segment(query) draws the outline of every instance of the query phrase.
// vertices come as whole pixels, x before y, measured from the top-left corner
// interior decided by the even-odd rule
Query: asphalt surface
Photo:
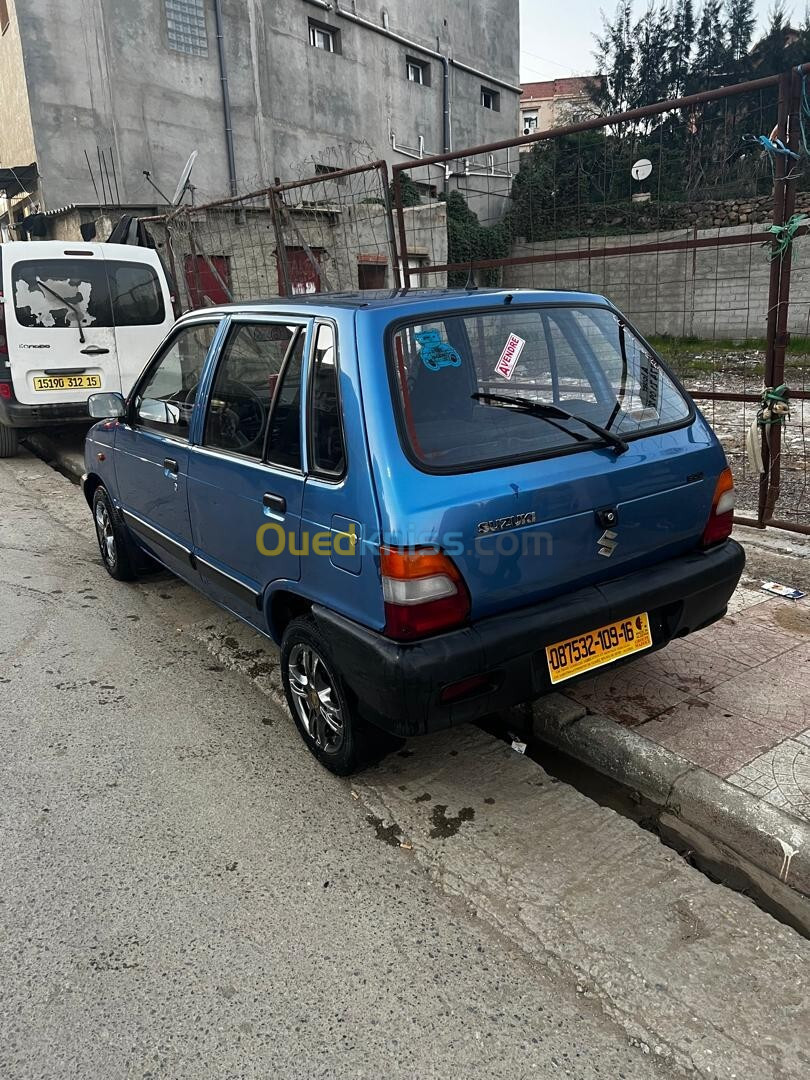
[[[674,1073],[640,1048],[570,985],[475,918],[464,903],[439,890],[407,849],[387,844],[348,782],[328,776],[303,748],[290,720],[249,681],[221,667],[177,626],[173,579],[159,577],[140,587],[121,586],[106,577],[77,490],[34,457],[0,462],[0,718],[4,748],[0,789],[0,1075],[5,1080],[67,1078],[428,1077],[650,1077]]]
[[[1,1080],[150,1078],[367,1077],[711,1077],[791,1080],[810,1071],[810,944],[735,893],[712,883],[635,824],[592,802],[476,728],[419,740],[351,782],[329,776],[307,753],[279,700],[277,651],[166,573],[127,587],[109,580],[100,562],[88,511],[77,488],[36,458],[25,456],[0,463],[0,719],[5,749],[0,780],[0,1066]]]

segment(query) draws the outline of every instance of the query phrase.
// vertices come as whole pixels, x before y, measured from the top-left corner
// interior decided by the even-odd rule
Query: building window
[[[430,64],[407,55],[406,60],[406,73],[408,81],[419,85],[430,86],[431,81],[430,76]]]
[[[309,19],[309,42],[312,47],[333,53],[341,53],[340,31],[325,24]]]
[[[9,25],[9,17],[7,0],[0,0],[0,33],[5,34]]]
[[[481,104],[483,108],[493,111],[500,111],[500,93],[487,87],[481,86]]]
[[[386,288],[387,268],[388,263],[386,256],[366,255],[359,255],[358,260],[358,285],[361,290],[369,290],[382,289]]]
[[[193,56],[208,57],[208,45],[205,14],[205,0],[164,0],[168,37],[169,49]]]
[[[538,128],[538,115],[536,111],[531,112],[524,112],[522,115],[522,131],[523,135],[529,135],[534,133]]]

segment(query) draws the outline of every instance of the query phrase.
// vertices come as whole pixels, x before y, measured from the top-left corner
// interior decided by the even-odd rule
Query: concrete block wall
[[[516,243],[511,255],[521,257],[576,251],[583,253],[581,259],[533,263],[504,268],[504,286],[578,290],[605,294],[644,334],[736,340],[765,337],[770,273],[770,252],[758,239],[751,243],[683,251],[643,253],[605,256],[606,249],[706,237],[750,236],[760,234],[764,227],[745,225],[722,228],[682,230],[608,237],[584,237],[531,244]],[[794,242],[789,329],[794,334],[807,334],[810,323],[810,237],[800,237]]]

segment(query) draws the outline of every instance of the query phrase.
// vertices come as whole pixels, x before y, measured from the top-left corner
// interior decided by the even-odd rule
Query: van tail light
[[[8,356],[8,347],[6,333],[6,323],[4,297],[0,293],[0,358]]]
[[[450,558],[434,548],[403,548],[381,547],[380,552],[382,583],[386,622],[384,634],[392,639],[405,641],[424,637],[461,626],[467,621],[470,610],[470,596],[461,574]]]
[[[704,530],[702,538],[702,546],[707,547],[726,539],[732,533],[735,498],[733,478],[730,468],[726,467],[719,475],[716,485],[710,515]]]
[[[7,382],[0,382],[0,398],[7,400],[11,400],[13,396],[11,383]]]

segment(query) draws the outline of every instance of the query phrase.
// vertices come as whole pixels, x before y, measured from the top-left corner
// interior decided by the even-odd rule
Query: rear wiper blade
[[[81,315],[76,305],[49,286],[37,276],[36,281],[39,287],[47,291],[58,300],[64,303],[67,308],[72,311],[77,321],[80,343],[84,344],[86,340],[83,329]]]
[[[533,401],[526,397],[485,393],[473,393],[472,398],[484,404],[499,407],[507,407],[550,420],[553,418],[578,422],[582,424],[598,435],[619,454],[626,452],[630,445],[623,439],[607,429],[586,418],[567,411],[558,406]],[[585,436],[565,428],[560,429],[581,441],[588,441]]]

